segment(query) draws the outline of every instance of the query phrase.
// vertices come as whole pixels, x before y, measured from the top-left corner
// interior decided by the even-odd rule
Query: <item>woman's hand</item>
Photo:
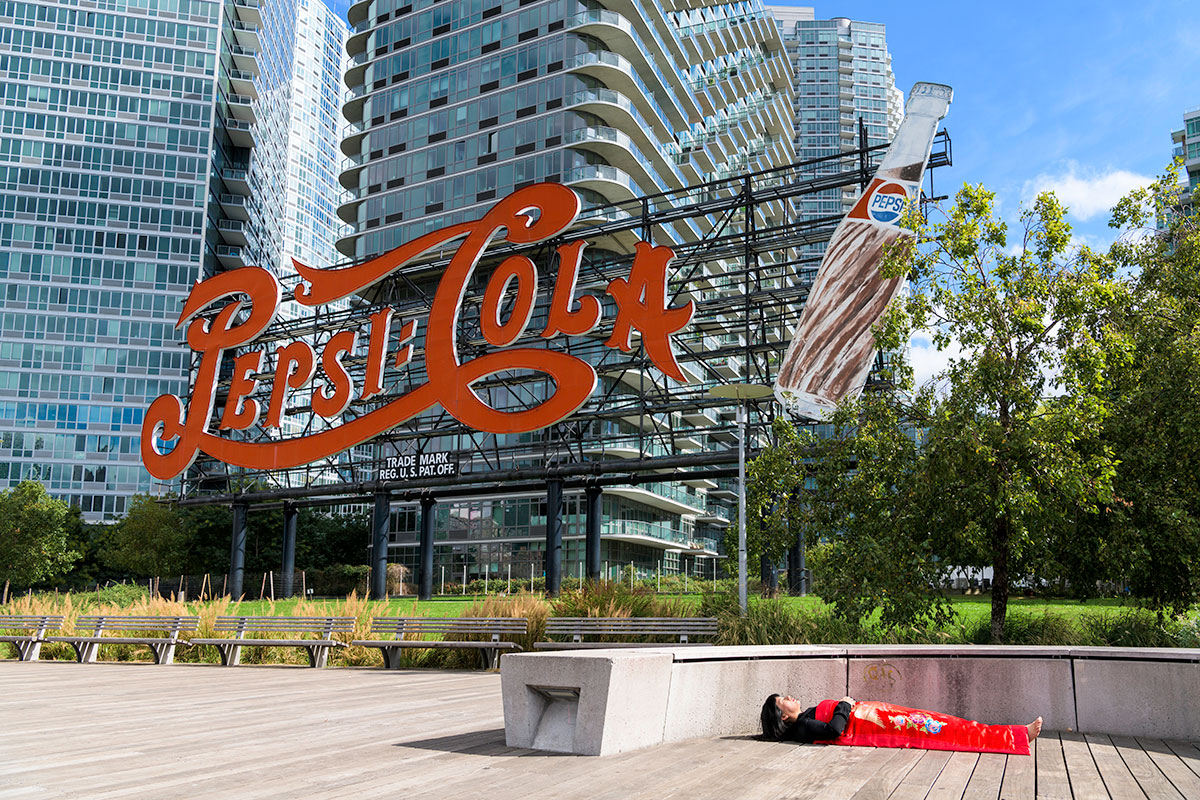
[[[848,696],[844,696],[839,702],[845,702],[853,706],[856,701],[852,697]]]

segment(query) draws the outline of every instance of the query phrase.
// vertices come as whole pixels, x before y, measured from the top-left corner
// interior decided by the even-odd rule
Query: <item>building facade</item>
[[[496,200],[528,184],[546,180],[572,186],[588,211],[616,202],[791,163],[793,156],[791,72],[778,29],[760,2],[580,0],[451,0],[437,4],[404,0],[364,0],[351,6],[346,116],[351,128],[341,147],[351,162],[341,179],[354,195],[339,211],[354,231],[337,243],[342,255],[357,260],[373,257],[431,231],[480,217]],[[724,527],[732,517],[730,484],[701,480],[606,487],[602,499],[602,559],[610,573],[631,565],[644,575],[657,569],[711,576]],[[452,579],[541,575],[545,540],[546,495],[484,496],[437,503],[435,571]],[[679,436],[649,453],[637,434],[639,426],[663,424],[631,414],[592,424],[579,450],[598,458],[662,455],[705,448],[716,413],[706,411],[667,422]],[[568,492],[563,499],[563,575],[572,578],[584,572],[584,494]],[[539,463],[515,436],[467,442],[448,437],[437,446],[476,462],[495,444],[498,466]],[[390,559],[417,567],[419,507],[397,503],[392,510]],[[687,221],[655,231],[655,245],[699,240],[716,221]],[[694,331],[695,346],[709,349],[746,340],[744,332],[715,320],[709,329]],[[625,396],[643,390],[639,379],[602,375],[600,391]],[[599,259],[626,246],[613,240],[587,249],[585,259]],[[714,293],[737,290],[714,263]],[[787,210],[779,203],[766,212],[783,221]],[[734,378],[740,366],[730,357],[724,366]]]
[[[1184,205],[1194,205],[1195,194],[1200,185],[1200,107],[1186,111],[1183,116],[1183,128],[1172,132],[1173,148],[1172,155],[1173,159],[1183,159],[1184,174],[1179,177],[1186,183],[1186,195],[1183,199]]]
[[[815,20],[812,8],[768,6],[777,21],[791,61],[795,87],[794,116],[796,160],[803,161],[827,157],[859,147],[860,123],[864,125],[867,147],[890,143],[903,119],[903,93],[896,88],[884,24],[839,19]],[[797,209],[801,220],[838,217],[848,212],[860,193],[854,187],[816,193],[801,200]],[[825,168],[830,175],[840,168],[832,162]],[[872,155],[876,164],[883,159],[882,151]],[[823,245],[813,245],[813,251],[823,252]]]
[[[135,492],[164,492],[140,466],[139,439],[143,412],[159,394],[186,395],[190,362],[180,334],[173,329],[182,301],[196,279],[248,263],[280,268],[284,263],[289,150],[298,12],[294,4],[236,0],[81,0],[72,3],[18,2],[0,8],[0,57],[4,96],[0,154],[0,468],[0,487],[33,478],[81,509],[89,522],[117,518]],[[326,139],[327,177],[336,158],[333,139]],[[332,241],[338,228],[326,224],[325,242]],[[331,106],[332,83],[321,94]]]

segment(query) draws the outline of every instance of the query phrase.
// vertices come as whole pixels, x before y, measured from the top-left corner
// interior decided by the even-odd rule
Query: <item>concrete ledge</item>
[[[759,647],[651,648],[505,655],[501,670],[507,744],[513,746],[602,756],[690,738],[758,733],[761,702],[772,692],[787,692],[810,702],[847,695],[937,710],[990,723],[1021,723],[1042,715],[1049,729],[1167,738],[1193,738],[1200,735],[1200,705],[1190,700],[1200,696],[1200,650],[1115,648],[887,646],[784,646]]]

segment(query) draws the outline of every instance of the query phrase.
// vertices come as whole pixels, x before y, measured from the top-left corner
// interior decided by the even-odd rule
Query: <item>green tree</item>
[[[924,622],[940,625],[950,621],[950,609],[940,592],[948,562],[937,557],[946,540],[928,522],[941,500],[923,473],[928,469],[918,440],[922,432],[907,423],[910,412],[893,393],[869,393],[857,401],[843,405],[832,417],[833,433],[829,438],[812,441],[813,483],[803,523],[821,542],[811,553],[814,572],[819,578],[816,590],[846,620],[861,620],[879,608],[881,623],[888,628]]]
[[[1112,225],[1124,231],[1109,253],[1118,272],[1130,276],[1111,323],[1123,338],[1127,356],[1111,368],[1114,413],[1104,422],[1104,439],[1120,462],[1114,482],[1114,500],[1099,513],[1086,516],[1080,525],[1085,538],[1095,539],[1095,557],[1080,564],[1080,572],[1088,577],[1127,582],[1131,591],[1155,609],[1181,613],[1200,599],[1200,220],[1180,208],[1180,189],[1174,168],[1150,187],[1134,192],[1115,207]]]
[[[50,497],[41,483],[27,480],[22,482],[12,489],[0,492],[0,580],[21,587],[27,587],[56,578],[66,573],[79,556],[68,544],[67,522],[69,507],[67,502]]]
[[[938,350],[952,350],[949,366],[901,412],[893,408],[897,400],[865,400],[840,411],[840,444],[853,458],[856,475],[823,481],[817,492],[826,531],[840,530],[842,539],[821,561],[827,567],[842,548],[844,595],[854,594],[855,565],[846,560],[879,554],[858,566],[875,572],[858,592],[873,603],[896,584],[872,591],[872,580],[882,580],[892,550],[908,594],[889,611],[894,622],[912,614],[940,614],[940,606],[915,603],[914,592],[938,576],[937,563],[992,567],[991,639],[1002,642],[1009,595],[1015,583],[1029,574],[1058,571],[1052,531],[1082,513],[1094,512],[1110,499],[1115,459],[1099,435],[1110,410],[1107,364],[1121,349],[1121,340],[1103,321],[1119,288],[1110,261],[1085,248],[1072,248],[1064,208],[1051,193],[1039,195],[1023,213],[1016,238],[994,212],[994,195],[981,187],[965,186],[942,221],[930,225],[910,214],[908,222],[918,235],[890,250],[881,269],[889,276],[910,276],[910,292],[892,308],[874,333],[882,349],[899,351],[915,331],[929,331]],[[895,377],[901,388],[911,384],[911,370],[899,359]],[[920,447],[906,448],[900,437],[920,432]]]
[[[100,553],[103,563],[110,568],[138,577],[180,574],[184,568],[188,537],[183,517],[173,503],[163,502],[150,495],[138,494],[131,499],[126,516],[103,533]]]
[[[803,490],[806,468],[807,437],[781,416],[772,422],[771,441],[746,466],[747,487],[746,496],[747,522],[746,529],[748,570],[765,555],[773,563],[778,563],[797,539],[803,505]],[[726,553],[737,554],[738,532],[735,524],[725,529],[724,544]],[[736,571],[736,561],[732,561],[730,568]]]
[[[943,222],[918,226],[917,242],[890,254],[884,269],[892,275],[910,273],[912,291],[881,329],[881,345],[897,348],[913,330],[929,329],[939,350],[956,341],[961,348],[940,378],[948,384],[945,392],[931,397],[928,413],[916,421],[928,432],[923,447],[923,476],[939,501],[928,510],[930,527],[945,537],[942,555],[955,563],[992,566],[991,639],[1001,642],[1009,597],[1014,581],[1045,566],[1052,554],[1046,532],[1071,514],[1093,511],[1110,498],[1115,462],[1109,448],[1098,445],[1101,427],[1110,413],[1106,366],[1121,344],[1102,321],[1118,289],[1111,262],[1086,248],[1073,248],[1065,210],[1052,193],[1040,194],[1022,214],[1018,237],[1011,242],[1006,224],[994,215],[994,195],[980,187],[965,186]]]

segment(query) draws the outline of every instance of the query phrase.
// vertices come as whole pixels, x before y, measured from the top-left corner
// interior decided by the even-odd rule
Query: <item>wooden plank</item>
[[[1043,732],[1035,742],[1036,746],[1035,766],[1036,776],[1036,792],[1038,800],[1073,800],[1061,741],[1058,734]],[[1016,757],[1009,757],[1009,763]],[[1080,795],[1081,800],[1084,796]]]
[[[1108,798],[1110,795],[1100,774],[1088,744],[1080,733],[1074,732],[1062,732],[1060,736],[1072,796],[1079,798]]]
[[[897,748],[886,766],[878,771],[852,796],[851,800],[884,800],[892,795],[908,774],[924,756],[924,751],[905,748]]]
[[[960,800],[964,793],[979,759],[979,754],[966,752],[954,752],[932,786],[927,796],[927,800]]]
[[[977,764],[963,793],[963,800],[998,800],[1005,771],[1006,755],[994,753],[981,753],[979,757]],[[1033,761],[1028,757],[1019,757],[1023,760]]]
[[[1200,778],[1178,757],[1170,746],[1160,739],[1139,738],[1134,739],[1147,755],[1174,787],[1178,791],[1186,798],[1200,798]]]
[[[906,775],[890,796],[901,799],[915,797],[923,797],[927,794],[950,759],[951,753],[943,751],[925,751],[921,759]]]
[[[1182,800],[1183,796],[1133,737],[1109,736],[1115,750],[1144,794],[1151,800]],[[1091,734],[1087,737],[1091,742]]]
[[[1179,759],[1196,775],[1200,777],[1200,752],[1193,742],[1168,739],[1163,739],[1163,743],[1172,750]]]
[[[1135,777],[1110,738],[1102,734],[1086,734],[1085,738],[1104,784],[1113,800],[1146,800],[1147,795]]]

